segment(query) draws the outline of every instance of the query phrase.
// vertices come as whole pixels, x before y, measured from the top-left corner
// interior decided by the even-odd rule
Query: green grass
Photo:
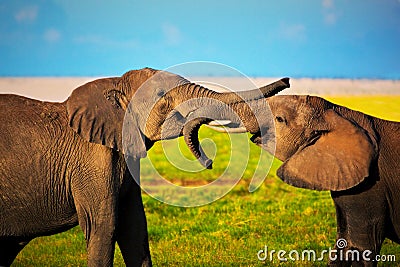
[[[214,161],[214,169],[197,172],[181,171],[182,168],[194,171],[201,166],[195,162],[181,139],[177,142],[167,142],[168,157],[176,159],[174,163],[177,167],[169,164],[162,152],[161,142],[149,151],[149,161],[142,163],[142,178],[157,189],[158,181],[151,170],[150,161],[155,165],[157,172],[174,184],[195,187],[209,183],[219,178],[230,163],[231,145],[235,154],[231,161],[233,176],[237,167],[248,166],[242,170],[243,176],[236,186],[226,195],[213,203],[193,208],[186,208],[167,205],[145,194],[143,198],[147,216],[150,244],[154,266],[325,266],[327,262],[279,262],[275,253],[274,262],[268,259],[264,262],[257,259],[257,252],[267,246],[269,250],[295,250],[312,249],[319,252],[334,245],[336,232],[335,211],[329,192],[319,192],[294,188],[281,182],[275,173],[280,163],[274,160],[269,175],[255,192],[251,193],[247,190],[258,164],[259,147],[247,143],[247,135],[243,135],[243,139],[230,142],[228,135],[214,132],[202,128],[201,137],[211,138],[214,143],[208,141],[205,145],[208,155],[216,154]],[[80,229],[77,227],[67,232],[53,236],[34,239],[20,254],[12,266],[86,266],[85,242]],[[380,97],[330,97],[329,100],[379,117],[400,121],[400,96]],[[387,240],[380,254],[393,254],[400,259],[400,246]],[[116,249],[115,266],[124,266],[121,253]],[[174,154],[178,144],[185,157]],[[268,156],[263,155],[262,164],[267,164],[270,160]],[[250,157],[239,152],[249,149]],[[178,197],[166,195],[165,199],[169,200]],[[386,263],[379,266],[397,266]]]

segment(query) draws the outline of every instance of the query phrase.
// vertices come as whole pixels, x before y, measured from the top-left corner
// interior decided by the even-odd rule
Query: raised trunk
[[[265,86],[251,90],[242,91],[225,93],[221,93],[210,90],[200,85],[192,83],[184,85],[188,88],[179,92],[185,91],[189,93],[188,95],[182,94],[180,101],[185,101],[191,99],[214,99],[226,104],[232,104],[242,102],[251,101],[263,98],[269,97],[285,89],[290,87],[289,78],[284,78]]]
[[[215,98],[227,104],[231,104],[239,102],[256,100],[262,98],[269,97],[285,89],[290,87],[289,78],[283,78],[270,84],[257,89],[250,90],[246,91],[233,92],[227,93],[218,93]]]

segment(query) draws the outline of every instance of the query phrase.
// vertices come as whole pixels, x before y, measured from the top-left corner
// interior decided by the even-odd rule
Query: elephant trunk
[[[205,154],[198,139],[198,132],[202,124],[206,124],[214,120],[227,120],[231,121],[233,125],[240,126],[244,126],[247,131],[254,134],[260,131],[260,124],[264,127],[273,127],[268,111],[269,111],[268,104],[263,97],[269,97],[286,88],[290,87],[289,78],[285,78],[256,90],[237,92],[239,93],[218,93],[208,90],[206,91],[207,95],[204,95],[205,92],[200,92],[202,96],[217,100],[216,102],[211,101],[206,105],[198,110],[199,115],[197,118],[194,113],[194,118],[184,125],[183,131],[184,139],[187,145],[193,154],[203,166],[211,170],[212,166],[212,161]],[[263,114],[260,119],[254,114]],[[198,87],[199,90],[204,90],[205,88]]]
[[[192,153],[199,161],[202,165],[208,169],[212,169],[212,160],[207,157],[202,148],[199,142],[198,136],[198,132],[201,125],[207,123],[211,121],[210,119],[204,118],[200,117],[202,118],[197,118],[185,124],[183,131],[184,139],[187,145]]]
[[[290,87],[289,78],[283,78],[266,86],[264,86],[256,89],[244,91],[222,93],[210,90],[200,85],[193,83],[189,83],[182,85],[187,87],[185,91],[190,93],[188,94],[182,94],[179,99],[178,99],[180,103],[189,100],[193,100],[198,101],[193,105],[214,105],[215,102],[209,100],[216,100],[227,105],[243,102],[251,101],[272,96],[285,89]],[[203,101],[205,102],[198,102]]]
[[[257,89],[250,90],[246,91],[233,92],[227,93],[218,93],[215,98],[227,104],[232,104],[240,102],[256,100],[258,99],[272,96],[285,89],[290,87],[289,78],[283,78],[270,84]]]

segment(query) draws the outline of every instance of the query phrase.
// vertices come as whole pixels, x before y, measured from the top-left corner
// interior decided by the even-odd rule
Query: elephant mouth
[[[275,136],[269,132],[264,133],[263,131],[258,131],[250,137],[251,142],[270,153],[271,155],[275,155],[275,151],[276,145]]]
[[[304,145],[299,148],[299,150],[302,150],[309,146],[311,146],[315,144],[319,139],[326,131],[313,131],[309,138],[307,140],[304,144]]]
[[[259,131],[260,132],[256,132],[255,135],[254,133],[250,139],[254,144],[258,145],[262,144],[261,132]]]
[[[274,142],[275,134],[269,130],[271,129],[269,128],[262,128],[264,129],[260,129],[256,132],[251,132],[249,133],[253,134],[250,138],[251,142],[259,146],[264,146],[268,144],[269,143]]]

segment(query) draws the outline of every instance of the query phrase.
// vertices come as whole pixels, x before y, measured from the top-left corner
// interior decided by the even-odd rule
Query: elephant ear
[[[107,78],[93,81],[81,86],[74,90],[66,102],[69,124],[72,129],[88,142],[101,144],[119,151],[123,151],[122,142],[122,128],[124,120],[125,112],[129,102],[124,93],[115,86],[120,78]],[[136,120],[130,120],[134,122],[129,125],[131,130],[130,137],[132,144],[135,148],[135,152],[129,151],[134,158],[146,157],[145,137],[140,130]]]
[[[370,165],[375,156],[375,150],[374,145],[369,137],[363,129],[342,117],[332,109],[328,109],[323,115],[329,129],[321,132],[319,136],[310,140],[310,144],[305,144],[301,149],[283,163],[277,173],[280,178],[287,183],[297,187],[318,190],[324,190],[339,191],[348,189],[357,185],[369,176]]]

